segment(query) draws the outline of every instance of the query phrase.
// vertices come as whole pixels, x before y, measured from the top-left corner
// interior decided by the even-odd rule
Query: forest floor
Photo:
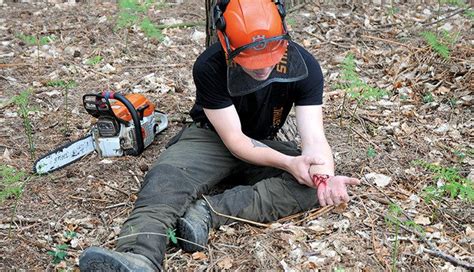
[[[233,224],[212,231],[207,251],[189,254],[170,243],[164,264],[165,270],[261,270],[307,271],[320,269],[335,271],[429,270],[456,271],[474,265],[473,187],[474,165],[474,78],[473,74],[474,54],[473,11],[458,6],[405,4],[394,7],[382,7],[374,5],[308,5],[295,7],[287,17],[294,39],[314,54],[321,64],[325,77],[324,109],[326,134],[334,152],[338,173],[359,177],[364,182],[359,186],[350,188],[351,201],[347,207],[320,208],[279,221],[266,228],[244,223]],[[184,23],[189,26],[162,29],[162,42],[149,39],[137,26],[117,30],[118,10],[116,4],[3,4],[0,8],[0,152],[2,180],[0,186],[0,270],[77,270],[78,257],[84,249],[92,245],[113,248],[121,226],[131,211],[144,175],[163,150],[166,142],[190,120],[188,113],[194,102],[195,89],[191,73],[194,60],[205,48],[205,1],[189,0],[182,3],[169,3],[151,7],[145,15],[158,25]],[[170,125],[139,157],[101,158],[94,153],[63,169],[47,175],[34,175],[31,170],[35,159],[63,143],[80,138],[88,132],[95,119],[82,108],[82,95],[107,90],[142,92],[170,117]],[[21,197],[15,198],[15,189],[23,188]],[[432,47],[423,36],[429,37],[433,33]],[[23,100],[11,99],[23,92]],[[31,130],[24,129],[25,121],[31,124]]]

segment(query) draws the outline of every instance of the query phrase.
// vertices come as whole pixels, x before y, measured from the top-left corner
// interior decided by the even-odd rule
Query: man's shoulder
[[[318,62],[313,54],[307,50],[307,49],[295,42],[292,42],[293,44],[298,50],[302,56],[304,60],[306,63],[309,62],[313,61],[317,63]]]
[[[210,46],[204,51],[199,55],[195,62],[194,67],[198,69],[206,67],[212,66],[218,69],[221,66],[225,66],[225,54],[219,42],[217,42]]]

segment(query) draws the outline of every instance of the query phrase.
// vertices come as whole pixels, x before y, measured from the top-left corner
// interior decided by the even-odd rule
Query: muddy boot
[[[185,213],[183,217],[179,218],[177,227],[178,233],[178,237],[189,241],[193,243],[189,243],[181,240],[179,240],[179,244],[182,249],[187,252],[191,252],[202,251],[206,249],[207,244],[209,236],[209,231],[211,227],[211,217],[210,210],[207,204],[204,200],[198,200],[192,204]]]
[[[161,268],[156,268],[151,261],[147,258],[145,256],[128,252],[124,253],[114,251],[98,247],[90,247],[83,252],[80,257],[79,262],[80,271],[86,272],[89,271],[117,271],[126,272],[137,271],[144,272],[161,271]]]

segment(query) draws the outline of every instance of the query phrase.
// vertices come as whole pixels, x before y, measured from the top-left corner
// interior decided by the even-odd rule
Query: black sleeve
[[[310,53],[303,49],[306,52],[301,52],[304,59],[306,63],[308,71],[308,76],[304,79],[296,83],[296,89],[298,93],[295,102],[295,106],[312,105],[322,105],[323,101],[322,97],[323,95],[324,80],[320,65],[314,57]]]
[[[217,69],[210,63],[198,59],[193,66],[193,77],[196,88],[196,103],[204,108],[213,109],[218,109],[227,107],[233,104],[230,96],[227,91],[226,74],[226,70]]]

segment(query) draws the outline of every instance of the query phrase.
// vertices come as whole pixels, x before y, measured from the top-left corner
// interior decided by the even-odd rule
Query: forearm
[[[237,136],[227,142],[232,144],[226,144],[227,147],[233,155],[242,160],[252,164],[277,168],[284,170],[288,170],[288,166],[292,157],[284,154],[275,150],[271,148],[259,141],[250,138],[242,134],[243,135]]]
[[[303,143],[303,155],[315,156],[321,159],[325,163],[321,165],[312,165],[310,169],[310,175],[317,174],[321,174],[334,175],[335,171],[335,167],[334,163],[333,154],[328,142],[324,139],[310,143]]]

